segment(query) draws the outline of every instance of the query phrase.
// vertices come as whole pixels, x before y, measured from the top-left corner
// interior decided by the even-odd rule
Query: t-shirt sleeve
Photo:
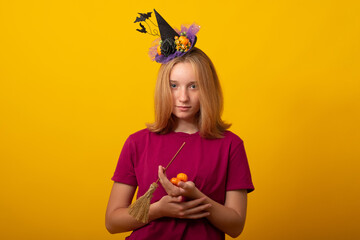
[[[247,189],[247,193],[253,192],[254,188],[252,181],[250,170],[245,150],[243,141],[239,138],[238,141],[233,142],[230,152],[230,157],[229,161],[228,170],[226,190],[228,191],[232,190]]]
[[[134,164],[135,148],[134,143],[131,138],[131,135],[125,142],[120,154],[116,168],[113,177],[111,178],[113,181],[122,183],[134,186],[137,186],[136,174],[135,173]]]

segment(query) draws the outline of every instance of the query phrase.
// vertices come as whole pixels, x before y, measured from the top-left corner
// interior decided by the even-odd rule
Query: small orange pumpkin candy
[[[184,173],[179,173],[178,175],[177,173],[177,178],[181,181],[186,182],[188,180],[188,176]]]
[[[189,40],[188,38],[184,36],[180,36],[179,38],[179,42],[185,46],[188,44]]]
[[[175,185],[177,186],[180,181],[180,179],[176,178],[171,178],[170,182]]]

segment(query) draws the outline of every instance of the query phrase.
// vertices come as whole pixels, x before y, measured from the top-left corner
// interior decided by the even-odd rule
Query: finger
[[[184,189],[184,190],[193,188],[194,186],[195,188],[195,184],[191,181],[183,182],[184,181],[179,181],[178,186]]]
[[[202,203],[205,201],[206,197],[202,197],[204,198],[200,198],[188,201],[183,203],[184,207],[184,208],[189,209],[189,208],[193,208],[201,204],[203,205]]]
[[[208,211],[211,206],[211,204],[201,204],[203,205],[199,205],[193,208],[188,209],[183,212],[185,216],[188,215],[192,215],[201,213],[208,212]]]
[[[159,178],[162,178],[166,177],[165,172],[164,174],[164,169],[160,164],[158,167],[158,174]]]
[[[182,196],[172,197],[170,195],[170,201],[168,202],[177,203],[181,203],[182,201]]]
[[[185,184],[186,186],[185,182],[181,181],[179,181],[177,185],[178,186],[182,188],[185,188]]]
[[[167,179],[168,180],[164,172],[164,168],[163,167],[159,165],[158,170],[158,176],[161,183],[163,186],[163,181],[164,183]]]
[[[168,179],[164,173],[164,168],[161,166],[159,166],[158,173],[159,179],[162,186],[165,190],[170,196],[177,197],[180,193],[179,189],[178,187],[173,185]]]

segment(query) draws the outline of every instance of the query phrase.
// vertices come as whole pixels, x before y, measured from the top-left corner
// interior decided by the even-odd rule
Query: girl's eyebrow
[[[198,82],[196,81],[192,81],[187,84],[195,84]],[[179,81],[173,80],[168,80],[173,83],[177,83]]]

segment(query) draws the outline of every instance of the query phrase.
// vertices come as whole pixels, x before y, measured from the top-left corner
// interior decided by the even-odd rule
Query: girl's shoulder
[[[227,129],[224,133],[224,139],[234,142],[244,143],[243,142],[243,140],[236,134],[228,130]]]
[[[142,129],[133,133],[129,135],[128,139],[129,139],[133,141],[137,141],[143,139],[145,139],[143,138],[149,135],[154,133],[150,132],[147,128],[144,129]]]
[[[132,137],[137,137],[146,135],[150,133],[151,133],[147,128],[143,128],[145,129],[142,129],[131,134],[129,135]]]

